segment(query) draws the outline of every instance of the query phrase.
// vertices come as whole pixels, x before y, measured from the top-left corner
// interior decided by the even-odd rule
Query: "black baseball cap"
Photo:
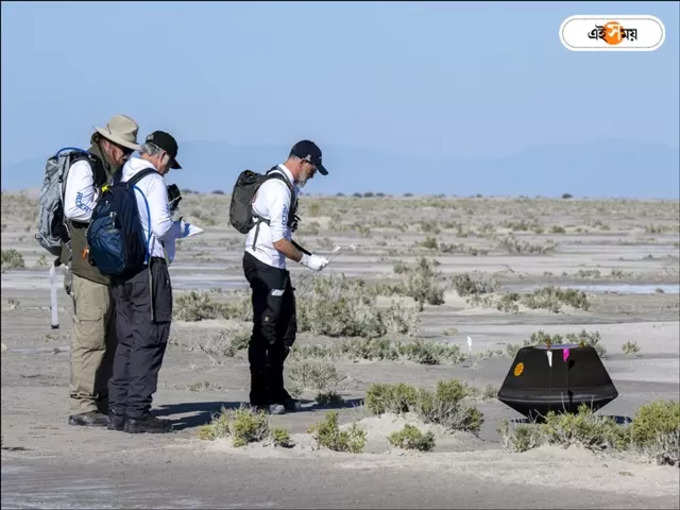
[[[290,154],[306,160],[315,166],[321,174],[325,175],[329,174],[327,170],[322,164],[322,153],[318,146],[313,142],[309,140],[303,140],[296,143],[291,149]]]
[[[181,165],[177,162],[176,158],[178,150],[178,145],[175,139],[169,133],[158,130],[147,136],[146,141],[154,144],[168,153],[171,158],[170,168],[177,169],[182,169]]]

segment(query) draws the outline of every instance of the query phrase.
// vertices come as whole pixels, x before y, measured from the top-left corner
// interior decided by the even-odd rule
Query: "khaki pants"
[[[114,305],[108,285],[92,282],[73,273],[72,294],[74,306],[74,317],[71,352],[70,407],[73,414],[99,410],[105,412],[108,405],[107,399],[108,395],[107,385],[112,373],[112,364],[117,342],[115,329]]]

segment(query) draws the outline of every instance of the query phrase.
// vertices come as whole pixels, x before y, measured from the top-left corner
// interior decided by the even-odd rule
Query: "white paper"
[[[192,224],[189,224],[189,227],[188,232],[185,237],[190,237],[201,233],[205,230]]]

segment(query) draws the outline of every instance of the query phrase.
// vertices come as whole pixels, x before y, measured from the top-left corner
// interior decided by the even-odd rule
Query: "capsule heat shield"
[[[599,409],[617,397],[618,393],[593,346],[570,345],[538,346],[524,347],[519,350],[498,393],[498,399],[527,417],[532,418],[543,416],[549,411],[574,413],[583,402],[594,410]]]

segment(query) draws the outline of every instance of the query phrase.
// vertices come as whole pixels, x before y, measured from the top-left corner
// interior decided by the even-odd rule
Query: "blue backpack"
[[[87,240],[89,247],[90,260],[103,274],[111,276],[124,276],[136,273],[147,264],[149,257],[149,244],[151,233],[149,205],[142,191],[136,186],[137,182],[147,175],[155,173],[154,169],[148,168],[139,172],[127,182],[116,182],[109,187],[105,187],[93,211],[87,233]],[[141,194],[145,202],[148,221],[148,237],[145,238],[139,215],[135,190]]]

